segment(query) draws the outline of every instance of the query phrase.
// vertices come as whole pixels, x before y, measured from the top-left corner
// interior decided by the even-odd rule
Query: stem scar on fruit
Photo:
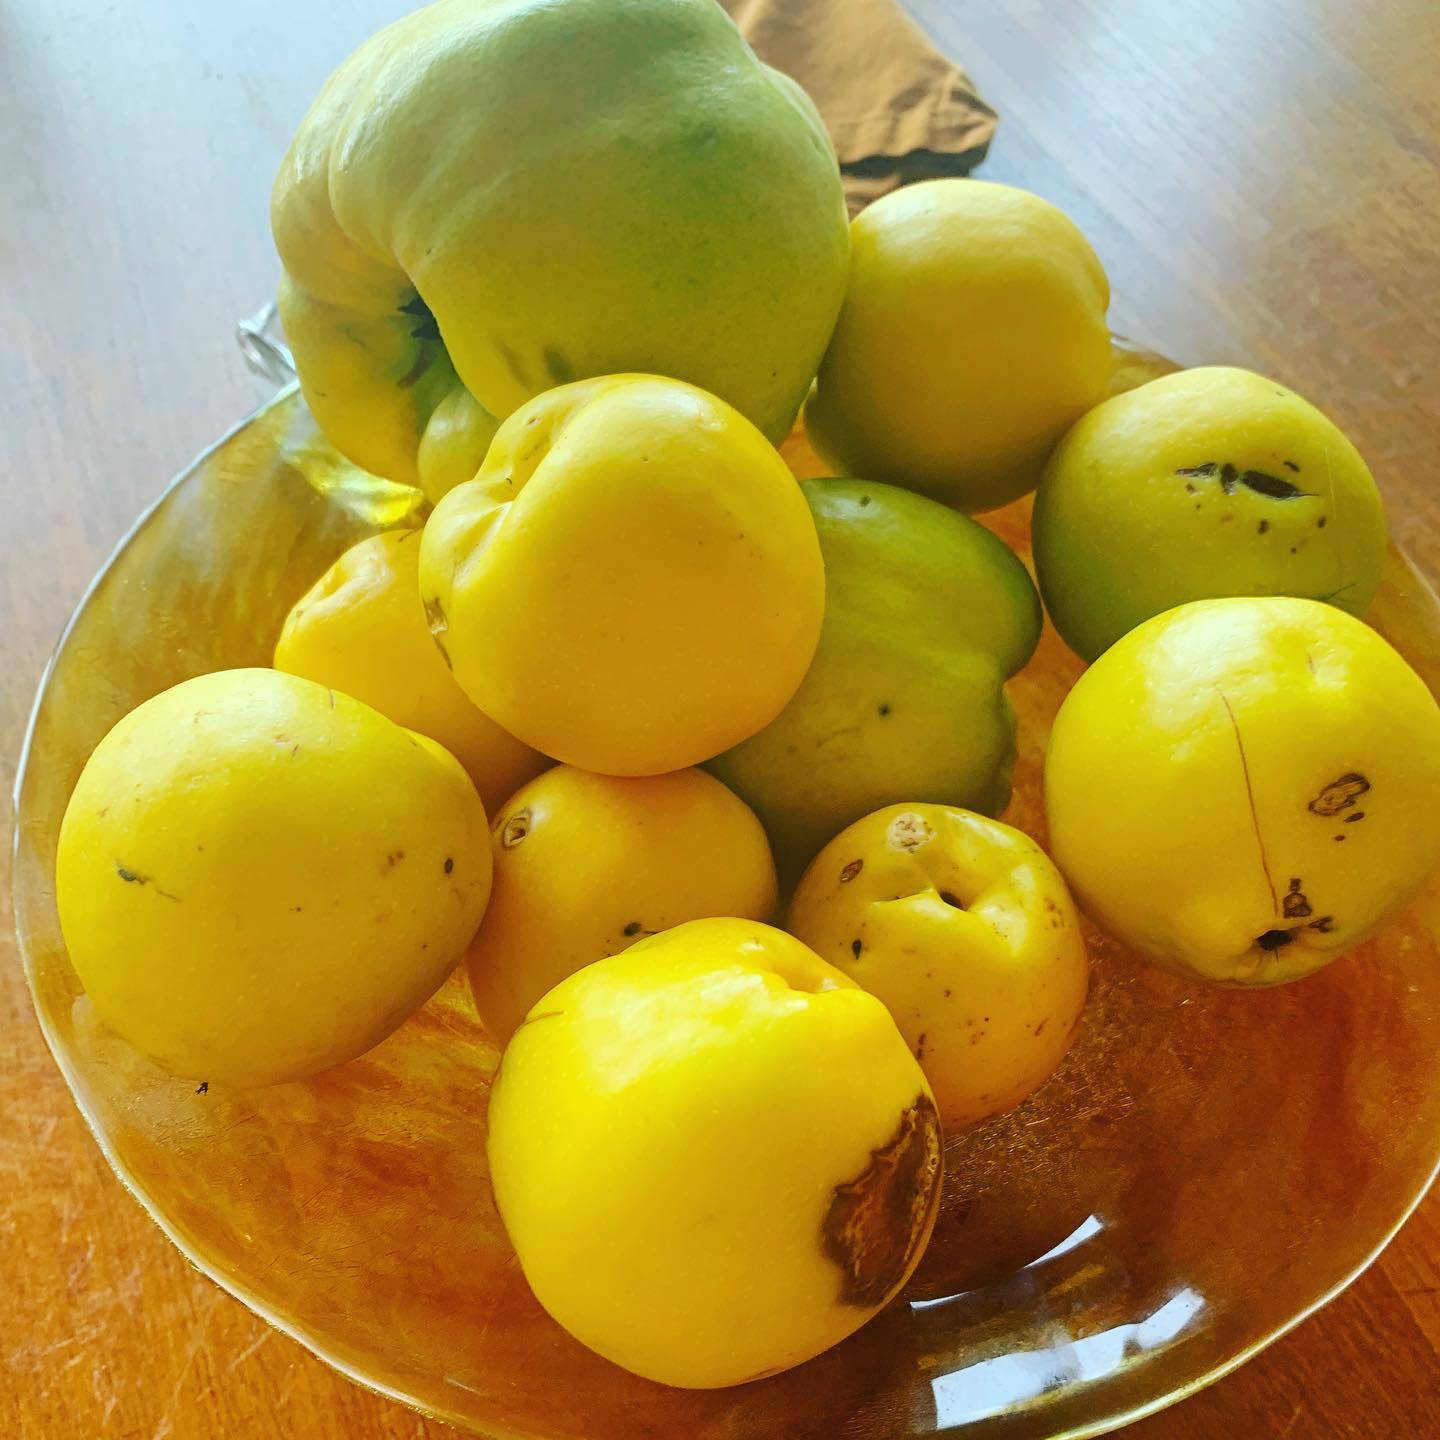
[[[516,848],[530,833],[532,811],[527,807],[509,816],[503,823],[501,834],[501,843],[504,849]]]
[[[896,817],[890,827],[888,838],[892,848],[912,852],[933,838],[934,831],[923,817],[912,812],[907,812]]]

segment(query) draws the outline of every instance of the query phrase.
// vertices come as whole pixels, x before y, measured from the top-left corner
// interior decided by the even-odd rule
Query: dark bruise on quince
[[[921,1093],[902,1113],[894,1137],[872,1153],[868,1165],[856,1178],[837,1186],[821,1229],[824,1254],[841,1269],[841,1303],[869,1308],[881,1305],[901,1282],[925,1235],[940,1198],[941,1134],[937,1110],[928,1094]]]

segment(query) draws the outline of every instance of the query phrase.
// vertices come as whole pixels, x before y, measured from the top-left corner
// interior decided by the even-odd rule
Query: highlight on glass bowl
[[[171,484],[91,586],[44,677],[17,785],[16,913],[37,1014],[109,1162],[180,1248],[217,1282],[354,1379],[483,1435],[555,1439],[1098,1435],[1223,1375],[1353,1280],[1418,1203],[1440,1157],[1440,974],[1434,873],[1440,852],[1440,606],[1393,542],[1366,462],[1323,410],[1276,381],[1234,367],[1177,368],[1111,343],[1106,272],[1077,226],[1038,195],[966,178],[908,185],[847,220],[834,151],[806,95],[757,59],[713,0],[443,0],[382,32],[341,65],[299,128],[273,191],[282,319],[299,378]]]

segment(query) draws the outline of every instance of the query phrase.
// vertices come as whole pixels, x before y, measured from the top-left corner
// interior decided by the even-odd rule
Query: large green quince
[[[479,464],[496,421],[542,390],[585,376],[641,370],[681,378],[719,395],[777,441],[790,426],[831,334],[846,284],[850,238],[835,156],[816,109],[796,84],[759,61],[715,0],[441,0],[376,34],[331,76],[297,133],[276,180],[271,217],[283,266],[279,308],[309,405],[333,444],[363,468],[439,492]]]
[[[1021,562],[992,531],[936,502],[891,485],[831,478],[802,485],[815,520],[826,569],[826,607],[819,647],[801,687],[781,715],[761,732],[710,762],[709,768],[751,805],[766,826],[782,875],[792,881],[820,848],[851,822],[894,802],[935,802],[997,815],[1008,803],[1015,750],[1015,722],[1003,683],[1028,661],[1038,641],[1042,615],[1035,587]]]

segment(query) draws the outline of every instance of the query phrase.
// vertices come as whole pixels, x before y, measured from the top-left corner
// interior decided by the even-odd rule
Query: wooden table
[[[1029,185],[1065,207],[1091,235],[1112,274],[1117,328],[1182,359],[1238,362],[1270,371],[1326,406],[1371,459],[1409,546],[1440,570],[1440,42],[1440,8],[1431,0],[1170,0],[910,0],[917,15],[965,62],[1005,118],[986,175]],[[232,343],[233,323],[271,292],[277,274],[265,214],[270,178],[290,132],[325,73],[405,0],[265,0],[196,6],[152,0],[103,7],[78,0],[11,0],[0,14],[0,248],[5,300],[0,370],[0,764],[8,787],[36,678],[70,607],[134,514],[189,457],[246,410],[255,398]],[[42,1440],[226,1440],[282,1434],[363,1440],[453,1433],[346,1383],[190,1270],[108,1172],[45,1052],[13,954],[0,966],[0,1269],[9,1292],[0,1308],[0,1436]],[[1440,1434],[1440,1196],[1345,1297],[1229,1379],[1131,1431],[1138,1437],[1315,1437],[1387,1440]]]

